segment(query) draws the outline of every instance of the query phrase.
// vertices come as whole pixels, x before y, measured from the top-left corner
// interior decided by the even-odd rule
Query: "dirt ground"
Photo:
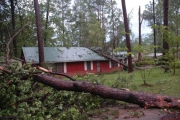
[[[101,111],[95,111],[93,115],[92,116],[92,120],[161,120],[162,117],[167,115],[166,108],[165,110],[159,109],[147,109],[141,108],[137,105],[129,105],[123,108],[115,107],[109,107],[101,109]]]

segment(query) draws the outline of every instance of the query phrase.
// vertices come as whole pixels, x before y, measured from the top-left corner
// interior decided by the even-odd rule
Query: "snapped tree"
[[[129,33],[130,35],[129,26],[129,25],[127,17],[126,7],[125,0],[121,0],[122,4],[123,15],[124,19],[125,32],[126,38],[126,42],[128,57],[128,70],[129,74],[131,72],[133,72],[132,59],[131,50],[130,37]]]

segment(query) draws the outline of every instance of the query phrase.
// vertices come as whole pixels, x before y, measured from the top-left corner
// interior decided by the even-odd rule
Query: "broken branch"
[[[0,65],[0,70],[9,74],[13,73],[12,72],[8,70],[1,66]]]
[[[52,72],[52,70],[49,70],[39,66],[37,66],[38,69],[44,72],[52,74],[64,76],[68,78],[73,81],[77,81],[71,77],[67,75],[62,73]]]

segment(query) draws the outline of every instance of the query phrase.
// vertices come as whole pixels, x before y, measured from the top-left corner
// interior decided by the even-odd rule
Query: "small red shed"
[[[44,59],[46,64],[50,67],[48,68],[52,68],[53,72],[64,73],[72,76],[75,75],[79,74],[83,75],[87,73],[106,73],[111,72],[117,70],[122,70],[122,66],[119,64],[114,64],[114,61],[107,59],[109,58],[104,57],[93,51],[85,47],[44,47]],[[23,47],[22,49],[24,61],[24,63],[28,63],[37,64],[39,63],[39,58],[38,47]]]

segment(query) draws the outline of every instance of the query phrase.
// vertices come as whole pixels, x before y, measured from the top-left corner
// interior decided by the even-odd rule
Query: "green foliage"
[[[34,82],[32,76],[37,72],[39,72],[34,68],[32,68],[30,64],[26,64],[22,68],[18,69],[13,66],[12,65],[9,69],[13,72],[12,74],[8,74],[4,73],[0,74],[0,80],[1,78],[0,85],[0,100],[1,98],[0,107],[0,116],[13,116],[18,118],[16,119],[24,119],[28,120],[29,119],[33,120],[46,119],[61,119],[65,120],[88,119],[87,112],[88,111],[92,109],[99,108],[103,103],[104,99],[101,98],[97,96],[89,94],[90,93],[82,93],[63,91],[58,91],[54,89],[39,83],[38,84]],[[81,77],[77,77],[76,75],[76,79],[82,80],[86,80],[93,83],[98,84],[103,83],[103,79],[99,79],[101,78],[99,75],[89,74],[87,76]]]
[[[112,51],[116,53],[122,51],[127,51],[128,50],[127,47],[123,48],[119,47],[117,47]]]
[[[147,84],[147,80],[148,80],[151,73],[153,69],[152,68],[148,69],[144,68],[145,69],[140,70],[142,79],[145,86]]]
[[[33,95],[29,93],[33,92],[31,87],[32,83],[33,83],[31,74],[28,73],[32,73],[36,71],[34,68],[30,67],[30,65],[25,65],[27,66],[22,66],[24,67],[20,69],[16,69],[13,65],[9,68],[12,72],[12,74],[10,74],[2,73],[0,76],[1,81],[0,82],[0,96],[1,100],[0,105],[1,113],[0,111],[0,116],[12,116],[10,115],[16,116],[27,117],[26,113],[26,109],[29,107],[27,103],[19,103],[21,100],[29,97]]]
[[[141,61],[137,62],[140,66],[154,65],[155,63],[154,59],[150,58],[143,58]]]
[[[133,51],[136,53],[141,53],[145,55],[147,55],[153,52],[153,50],[156,46],[149,44],[145,44],[141,45],[137,44],[135,46],[134,44]]]
[[[127,74],[123,74],[119,73],[119,75],[115,81],[115,82],[112,86],[112,87],[117,88],[128,88],[132,82],[133,78],[133,75],[128,76]]]
[[[93,18],[91,18],[90,22],[87,24],[88,28],[89,40],[88,44],[91,46],[94,46],[101,47],[103,43],[103,41],[105,37],[105,32],[101,26],[101,23],[97,20]]]

